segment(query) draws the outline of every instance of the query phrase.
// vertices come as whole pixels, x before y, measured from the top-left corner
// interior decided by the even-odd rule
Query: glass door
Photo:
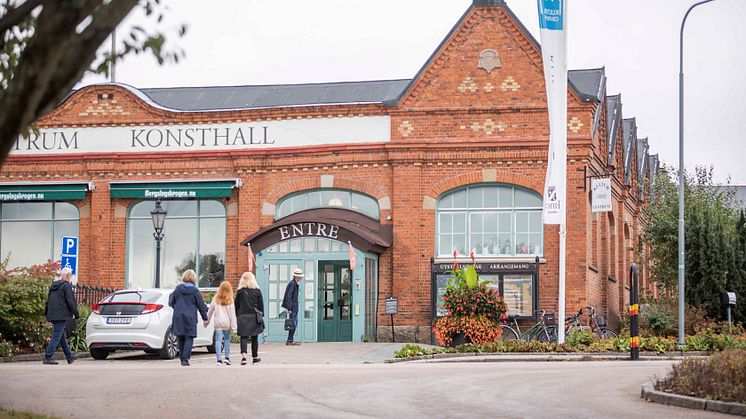
[[[349,268],[349,262],[338,262],[319,262],[319,274],[318,278],[319,288],[319,319],[318,340],[322,342],[352,341],[352,285],[351,272]]]
[[[274,260],[267,263],[267,274],[263,281],[260,280],[260,287],[269,291],[264,295],[265,303],[265,320],[267,320],[267,330],[264,331],[268,336],[268,340],[273,341],[280,341],[287,338],[287,331],[284,330],[284,320],[289,317],[286,309],[282,307],[282,302],[284,295],[286,286],[292,278],[292,274],[293,270],[302,266],[302,261],[286,260]],[[296,332],[295,340],[301,341],[303,337],[302,326]],[[299,298],[299,307],[303,307],[303,292],[301,291]],[[304,317],[299,316],[299,326]],[[266,281],[266,286],[262,283]]]

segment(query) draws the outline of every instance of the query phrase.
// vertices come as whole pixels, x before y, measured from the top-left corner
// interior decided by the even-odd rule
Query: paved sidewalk
[[[268,343],[259,345],[259,354],[263,364],[352,364],[383,363],[387,360],[393,358],[393,354],[402,347],[404,343],[305,343],[299,346],[287,346],[283,343]],[[135,352],[118,352],[111,355],[109,360],[132,360],[158,359],[158,355]],[[196,348],[193,353],[192,363],[211,363],[215,361],[216,355],[206,353],[205,348]],[[239,344],[231,344],[231,361],[238,362],[241,358]]]

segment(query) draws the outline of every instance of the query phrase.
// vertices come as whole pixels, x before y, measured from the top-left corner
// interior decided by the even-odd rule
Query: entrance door
[[[347,261],[323,262],[319,261],[319,268],[319,326],[318,341],[323,342],[329,342],[352,341],[352,287],[351,272]]]

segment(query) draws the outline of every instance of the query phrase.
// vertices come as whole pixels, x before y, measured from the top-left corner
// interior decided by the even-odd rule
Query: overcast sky
[[[206,86],[371,80],[412,78],[469,5],[472,0],[211,0],[163,0],[170,10],[163,24],[168,28],[186,22],[190,29],[184,38],[175,40],[187,53],[181,63],[158,66],[151,57],[131,57],[117,65],[117,81],[139,87]],[[678,37],[681,18],[694,0],[569,0],[568,62],[571,69],[606,66],[609,94],[622,93],[624,117],[637,117],[638,136],[650,138],[651,154],[659,153],[664,162],[678,165]],[[699,7],[689,16],[685,33],[686,139],[686,162],[688,169],[697,164],[713,164],[718,182],[731,177],[733,183],[746,185],[746,57],[746,0],[718,0]],[[506,0],[519,19],[539,38],[535,0]],[[125,29],[144,20],[142,14],[135,11],[120,27],[120,39],[129,32]],[[82,84],[106,81],[103,77],[88,76]]]

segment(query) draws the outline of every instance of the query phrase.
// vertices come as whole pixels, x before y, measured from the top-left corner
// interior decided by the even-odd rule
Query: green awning
[[[221,180],[219,181],[201,181],[138,183],[111,183],[110,188],[111,198],[161,199],[184,199],[207,198],[223,198],[230,197],[234,187],[238,186],[237,180]]]
[[[15,201],[51,201],[80,200],[85,199],[85,194],[89,187],[88,183],[61,183],[47,184],[43,183],[35,184],[0,184],[0,202]]]

